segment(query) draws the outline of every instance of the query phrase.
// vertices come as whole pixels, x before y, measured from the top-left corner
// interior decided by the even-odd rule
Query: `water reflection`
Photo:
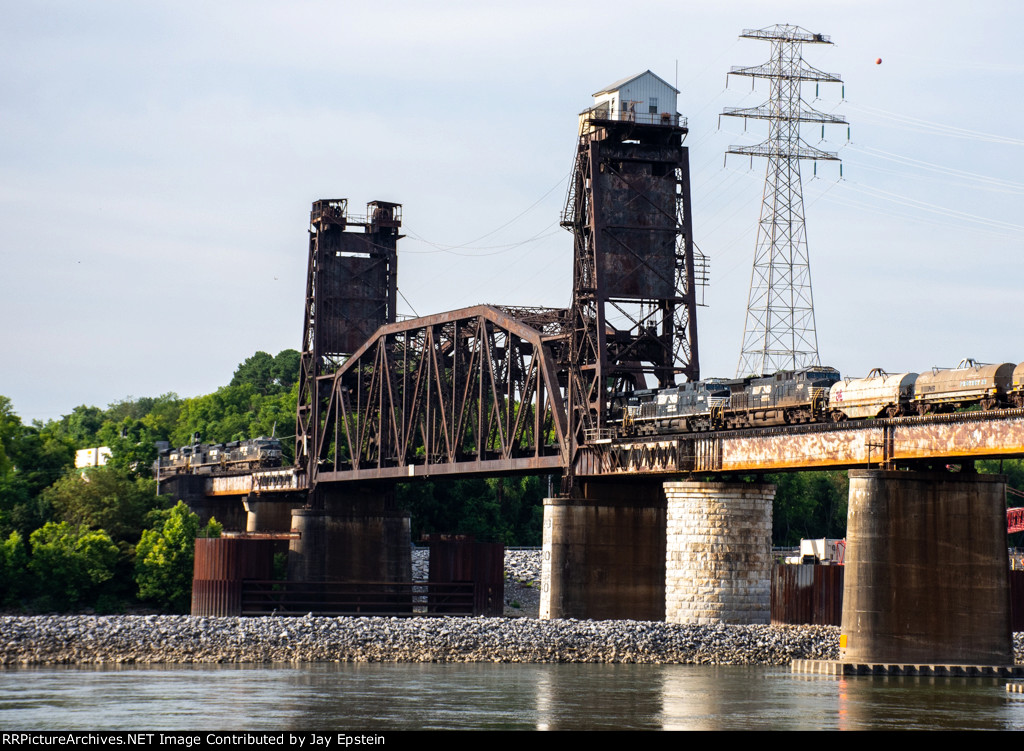
[[[234,730],[397,729],[661,729],[684,730],[759,729],[1024,729],[1024,697],[1005,693],[1003,679],[971,679],[794,676],[786,668],[628,665],[364,664],[344,663],[290,666],[195,666],[7,669],[0,672],[0,726],[4,729]]]

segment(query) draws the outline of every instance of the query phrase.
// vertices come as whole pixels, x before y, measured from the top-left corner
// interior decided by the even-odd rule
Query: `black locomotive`
[[[205,444],[196,442],[188,446],[160,451],[154,470],[161,476],[186,473],[199,474],[246,472],[258,469],[278,467],[282,465],[282,449],[280,440],[274,437],[261,437],[239,441],[235,441],[223,444]]]

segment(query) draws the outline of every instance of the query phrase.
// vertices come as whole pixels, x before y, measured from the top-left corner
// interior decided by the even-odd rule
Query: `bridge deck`
[[[1024,457],[1024,408],[994,412],[969,412],[935,416],[899,418],[689,434],[673,434],[631,439],[614,439],[589,444],[580,450],[575,467],[576,476],[639,474],[653,475],[775,472],[806,469],[829,469],[884,465],[916,460]],[[566,468],[560,455],[521,458],[407,465],[319,473],[318,482],[408,481],[414,479],[467,477],[488,475],[561,473]],[[294,468],[281,468],[243,476],[207,478],[206,495],[275,495],[306,490],[306,474]]]
[[[635,440],[615,440],[589,446],[582,452],[576,466],[576,475],[601,475],[633,473],[656,474],[740,472],[773,472],[801,469],[844,468],[931,459],[986,458],[1024,456],[1024,409],[993,412],[970,412],[933,416],[886,419],[697,434],[667,435]]]

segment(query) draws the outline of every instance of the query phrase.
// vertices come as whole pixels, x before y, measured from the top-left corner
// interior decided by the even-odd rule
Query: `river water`
[[[1006,680],[797,676],[784,667],[658,665],[333,663],[290,666],[208,666],[25,668],[0,670],[0,728],[7,730],[252,730],[547,729],[796,730],[830,729],[1024,729],[1024,695],[1005,692]]]

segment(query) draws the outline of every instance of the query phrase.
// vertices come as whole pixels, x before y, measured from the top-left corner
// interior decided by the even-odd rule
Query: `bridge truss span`
[[[485,305],[384,325],[332,375],[323,378],[318,390],[326,399],[316,431],[311,486],[321,482],[403,479],[440,475],[561,472],[569,461],[566,416],[556,356],[561,337],[526,324],[496,307]],[[545,316],[531,310],[533,318]],[[557,310],[546,317],[557,319]]]

